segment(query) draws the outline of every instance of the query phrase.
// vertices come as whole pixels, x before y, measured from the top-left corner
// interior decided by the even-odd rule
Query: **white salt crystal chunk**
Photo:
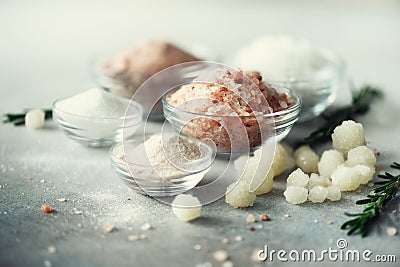
[[[374,152],[369,148],[365,146],[359,146],[352,149],[348,152],[348,155],[346,163],[351,166],[354,166],[359,164],[364,165],[371,167],[375,165],[376,161],[376,157]]]
[[[363,165],[349,166],[345,164],[341,164],[337,168],[332,175],[332,185],[337,186],[342,191],[351,191],[356,190],[363,181],[366,180],[371,171],[369,167]]]
[[[288,154],[285,148],[279,143],[276,144],[275,152],[271,168],[273,169],[274,173],[275,177],[276,176],[280,175],[283,171],[285,171],[287,167],[288,155]]]
[[[263,182],[255,191],[256,195],[259,195],[269,193],[272,189],[273,185],[274,171],[275,170],[271,169],[268,174],[265,178]]]
[[[249,183],[242,179],[228,186],[226,195],[225,199],[226,203],[227,203],[236,208],[243,208],[251,206],[253,206],[254,201],[257,195],[253,192],[249,192]]]
[[[334,171],[339,165],[344,163],[344,158],[343,153],[337,150],[331,149],[333,150],[330,150],[324,151],[318,164],[318,170],[321,176],[330,177]]]
[[[335,128],[332,137],[332,142],[333,148],[340,151],[346,155],[351,149],[356,147],[365,145],[365,141],[364,132],[362,124],[350,120],[346,121],[343,121],[343,123]]]
[[[186,194],[180,194],[175,197],[171,204],[173,213],[181,220],[184,221],[190,221],[195,219],[199,217],[201,213],[201,210],[202,206],[200,202],[197,197]]]
[[[292,204],[299,204],[304,203],[307,199],[308,194],[308,190],[302,187],[294,186],[288,186],[284,192],[284,195],[287,201]]]
[[[25,124],[26,128],[31,129],[38,129],[43,127],[45,120],[45,112],[41,109],[32,109],[27,112],[25,116]]]
[[[327,198],[332,201],[337,201],[341,199],[341,192],[339,188],[335,186],[329,186],[328,188],[327,186],[328,193]]]
[[[328,190],[326,187],[320,186],[316,186],[309,190],[308,199],[310,200],[314,203],[322,203],[326,199],[328,194]]]
[[[303,187],[303,188],[307,186],[309,180],[309,176],[303,172],[299,167],[298,169],[297,169],[291,173],[287,179],[287,186],[294,186]]]
[[[312,173],[309,180],[308,187],[310,189],[316,186],[320,186],[327,187],[331,185],[332,184],[330,179],[326,177],[318,175],[319,174],[313,173]]]
[[[309,173],[316,172],[318,171],[318,167],[317,165],[319,161],[319,157],[309,146],[305,145],[300,147],[296,150],[294,154],[296,161],[297,166],[301,168],[305,173]]]

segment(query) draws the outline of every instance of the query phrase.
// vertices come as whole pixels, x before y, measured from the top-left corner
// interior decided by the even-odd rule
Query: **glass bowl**
[[[130,140],[115,144],[110,148],[111,165],[118,176],[132,189],[137,192],[154,197],[160,197],[173,196],[187,191],[195,187],[203,178],[208,171],[214,159],[215,153],[213,149],[204,143],[194,140],[199,146],[201,153],[201,158],[188,162],[183,169],[178,169],[170,165],[153,165],[148,161],[144,160],[142,155],[138,158],[136,154],[125,158],[126,153],[135,153],[135,148],[143,144],[150,136],[140,137],[134,140]],[[171,176],[171,168],[174,168],[174,171],[179,170]]]
[[[304,122],[312,119],[316,117],[326,110],[326,108],[334,102],[337,92],[343,84],[345,72],[345,63],[338,55],[328,50],[319,50],[319,55],[327,62],[327,66],[320,71],[313,73],[308,79],[303,78],[299,79],[295,77],[280,78],[266,75],[266,82],[273,85],[282,86],[296,91],[302,96],[302,110],[299,117],[299,122]]]
[[[286,109],[279,111],[267,114],[244,116],[233,115],[229,116],[220,116],[196,113],[177,108],[169,103],[167,99],[169,95],[177,89],[172,90],[163,96],[163,105],[164,115],[166,119],[179,134],[192,137],[201,140],[210,140],[216,147],[218,155],[227,154],[235,154],[252,153],[273,137],[276,143],[286,137],[295,123],[298,119],[302,104],[301,96],[297,92],[293,90],[281,87],[275,87],[278,93],[285,94],[293,99],[293,105]]]
[[[91,59],[91,74],[96,85],[118,96],[131,99],[137,90],[151,75],[147,73],[131,72],[129,74],[121,72],[116,72],[104,67],[104,62],[111,57],[99,57]],[[162,101],[156,102],[153,108],[153,99],[150,94],[144,94],[139,97],[137,96],[134,100],[141,104],[146,113],[149,112],[149,120],[160,121],[164,119],[162,111]]]
[[[132,136],[141,124],[143,111],[141,105],[128,99],[120,99],[130,106],[129,107],[131,115],[111,118],[102,118],[81,116],[69,113],[64,111],[58,107],[58,103],[65,99],[61,99],[54,102],[53,107],[53,119],[58,125],[61,130],[70,138],[78,142],[91,147],[106,147],[112,145],[113,143],[122,141],[126,137]]]

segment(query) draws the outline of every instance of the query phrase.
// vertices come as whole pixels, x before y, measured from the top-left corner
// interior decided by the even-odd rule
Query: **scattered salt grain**
[[[388,236],[395,236],[397,233],[397,229],[394,227],[388,227],[386,230]]]
[[[47,248],[47,252],[51,254],[53,254],[57,253],[57,250],[55,246],[48,246]]]
[[[269,220],[269,216],[267,214],[264,214],[260,215],[260,220],[263,221],[268,221]]]
[[[334,223],[330,220],[328,220],[327,223],[329,225],[333,224]]]
[[[116,229],[115,225],[109,223],[105,223],[107,224],[103,225],[103,232],[106,233],[110,233],[116,230]]]
[[[48,260],[45,260],[44,263],[44,267],[52,267],[52,263]]]
[[[187,194],[181,194],[177,196],[174,199],[171,204],[173,213],[181,220],[187,222],[195,219],[199,217],[201,213],[201,210],[202,206],[200,202],[197,197]]]
[[[68,200],[65,198],[58,198],[57,201],[61,202],[65,202]]]
[[[202,249],[202,246],[199,244],[195,244],[193,247],[194,250],[198,251]]]
[[[141,239],[140,238],[138,235],[129,235],[128,238],[129,241],[133,242]]]
[[[229,256],[227,252],[223,250],[219,250],[215,252],[214,253],[214,259],[220,262],[224,262],[224,261],[228,260]]]
[[[228,238],[224,238],[220,241],[224,244],[228,244],[229,243],[229,239]]]
[[[237,241],[242,241],[243,239],[243,237],[241,236],[236,236],[235,239]]]
[[[146,231],[152,229],[152,225],[151,227],[150,223],[146,223],[142,225],[140,226],[142,227],[140,227],[142,231]]]
[[[253,214],[249,214],[246,219],[246,222],[250,223],[254,223],[256,220]]]
[[[223,267],[233,267],[234,265],[232,261],[226,261],[220,266]]]
[[[284,214],[284,216],[283,214],[284,218],[289,218],[291,216],[288,214]]]
[[[41,207],[41,210],[45,213],[51,213],[53,210],[51,206],[47,204],[43,204]]]

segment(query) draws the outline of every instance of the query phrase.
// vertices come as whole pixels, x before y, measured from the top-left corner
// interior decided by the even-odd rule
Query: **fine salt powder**
[[[57,103],[57,108],[64,112],[72,114],[86,117],[105,118],[113,118],[120,117],[124,116],[128,105],[128,100],[123,99],[101,89],[97,88],[93,88],[73,96],[61,101]]]

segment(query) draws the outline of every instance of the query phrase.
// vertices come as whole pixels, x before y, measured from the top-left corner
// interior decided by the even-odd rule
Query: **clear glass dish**
[[[164,95],[162,100],[163,104],[164,115],[166,119],[179,134],[192,137],[200,140],[209,139],[216,147],[218,155],[227,154],[233,154],[252,153],[273,137],[275,142],[278,142],[286,137],[298,119],[302,104],[302,100],[300,95],[296,91],[281,87],[276,87],[277,92],[285,94],[289,96],[293,99],[293,104],[289,108],[276,112],[254,116],[239,116],[235,115],[229,116],[219,116],[195,113],[180,109],[167,102],[168,95],[172,93],[175,89]],[[222,130],[221,125],[225,125],[226,131]],[[244,128],[244,130],[239,130],[239,128]]]
[[[58,107],[58,103],[65,99],[61,99],[54,102],[53,107],[53,119],[58,125],[61,130],[70,138],[78,142],[91,147],[107,147],[116,142],[120,142],[126,137],[132,136],[139,127],[142,120],[142,115],[143,113],[141,105],[128,99],[120,99],[125,102],[129,107],[131,115],[112,118],[107,118],[87,117],[69,113],[62,110]]]
[[[209,170],[214,159],[215,153],[212,148],[203,143],[198,142],[201,153],[201,158],[188,162],[185,166],[184,170],[181,170],[177,176],[166,178],[165,174],[171,170],[171,165],[153,165],[149,162],[143,165],[143,158],[139,159],[137,156],[130,157],[128,161],[124,154],[131,152],[151,136],[137,137],[136,139],[114,144],[111,148],[109,153],[111,158],[111,166],[119,177],[132,189],[137,192],[154,197],[160,197],[173,196],[187,191],[195,187],[203,178]]]
[[[312,74],[309,78],[305,79],[304,78],[298,79],[295,77],[275,77],[266,75],[265,79],[267,83],[274,85],[282,86],[296,91],[302,96],[302,110],[299,117],[299,122],[302,122],[310,120],[316,117],[326,110],[326,108],[332,104],[336,97],[338,90],[344,85],[345,65],[344,61],[336,54],[328,50],[319,50],[319,55],[326,60],[328,66],[321,70]]]

